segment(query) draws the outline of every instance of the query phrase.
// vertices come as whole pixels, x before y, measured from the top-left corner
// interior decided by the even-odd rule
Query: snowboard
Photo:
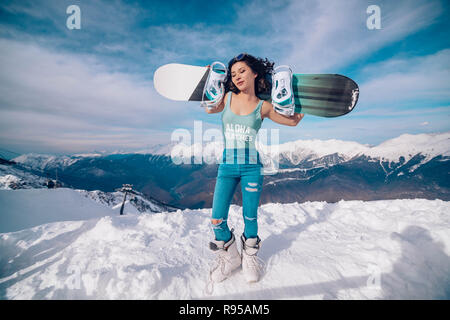
[[[295,112],[308,114],[323,117],[335,117],[345,115],[354,109],[358,100],[359,92],[359,87],[353,80],[345,76],[337,74],[293,74],[293,87],[295,99]],[[154,86],[157,92],[163,96],[172,100],[181,101],[202,101],[203,89],[209,74],[210,68],[183,64],[172,63],[161,66],[154,72]],[[271,101],[270,92],[265,94],[260,94],[258,97],[263,100]]]

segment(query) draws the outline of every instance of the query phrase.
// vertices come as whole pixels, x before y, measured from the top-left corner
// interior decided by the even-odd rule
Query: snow
[[[297,164],[301,159],[314,158],[320,158],[329,155],[338,154],[347,160],[363,155],[371,158],[378,159],[389,162],[398,162],[402,156],[407,163],[412,157],[418,154],[422,154],[426,158],[420,163],[423,164],[440,155],[446,157],[450,157],[450,132],[445,133],[423,134],[412,135],[410,134],[404,134],[396,138],[388,140],[376,146],[363,145],[356,142],[333,139],[327,140],[299,140],[278,145],[279,153],[283,154],[290,159],[297,159]],[[263,151],[270,149],[266,146],[262,146]]]
[[[28,188],[41,188],[45,186],[48,180],[44,178],[23,170],[19,168],[15,168],[9,165],[0,165],[0,190],[5,189]]]
[[[215,255],[207,248],[212,236],[210,223],[211,209],[189,210],[143,214],[112,215],[99,204],[77,192],[57,189],[47,192],[32,190],[2,190],[0,194],[2,223],[17,225],[14,220],[33,219],[37,216],[47,216],[48,201],[61,210],[59,217],[50,216],[48,220],[57,221],[13,232],[0,233],[0,299],[398,299],[450,299],[450,202],[418,199],[413,200],[343,201],[336,203],[314,202],[282,204],[276,203],[259,206],[259,234],[262,240],[259,256],[265,263],[265,274],[259,282],[247,285],[240,269],[224,282],[215,285],[211,296],[205,292],[208,271]],[[237,237],[243,232],[242,207],[231,205],[228,224],[235,228]],[[5,220],[5,211],[14,212]]]
[[[211,209],[150,213],[167,209],[139,196],[133,202],[127,201],[124,216],[119,215],[123,194],[67,189],[30,189],[10,190],[14,185],[24,188],[40,188],[47,180],[11,166],[0,165],[0,299],[450,299],[450,202],[424,199],[404,200],[356,201],[291,203],[287,204],[269,203],[259,207],[259,234],[262,240],[259,256],[265,263],[265,273],[259,283],[247,284],[240,269],[223,283],[215,284],[212,294],[205,292],[209,267],[215,255],[207,248],[213,235],[210,224]],[[450,156],[450,132],[438,134],[403,135],[375,146],[337,140],[300,140],[274,146],[260,146],[272,158],[277,152],[296,163],[304,159],[312,160],[336,153],[345,160],[362,155],[370,157],[384,168],[404,157],[406,162],[419,153],[425,157],[411,171],[437,156],[443,156],[442,161],[448,161]],[[206,144],[156,146],[151,150],[170,155],[173,151],[183,157],[195,156],[210,159],[221,156],[223,146],[219,141]],[[61,157],[31,154],[13,159],[35,168],[54,168],[71,164],[83,157],[98,157],[96,153]],[[231,205],[228,224],[235,228],[238,239],[243,230],[242,207]],[[285,172],[305,169],[289,167]]]
[[[306,159],[310,160],[319,159],[326,156],[337,154],[345,161],[360,156],[366,156],[382,162],[399,162],[401,157],[407,162],[419,153],[425,157],[417,166],[423,165],[437,156],[443,156],[446,161],[450,154],[450,132],[421,134],[404,134],[400,136],[386,141],[376,146],[372,146],[352,141],[344,141],[336,139],[322,140],[315,139],[311,140],[299,140],[278,144],[266,145],[264,135],[267,131],[261,130],[257,140],[256,145],[266,165],[283,155],[295,165]],[[222,156],[224,146],[221,138],[210,142],[205,135],[204,141],[188,144],[184,141],[180,143],[172,141],[168,144],[159,144],[134,153],[140,154],[169,155],[175,163],[191,163],[191,157],[195,157],[195,161],[211,164],[218,163]],[[30,153],[13,159],[14,161],[35,169],[41,170],[68,166],[86,157],[96,158],[105,154],[97,153],[66,156],[43,155]],[[112,154],[128,154],[118,151]],[[98,175],[102,175],[102,171],[98,171]]]
[[[89,198],[97,202],[105,205],[110,207],[118,213],[119,213],[122,205],[124,196],[123,192],[115,191],[117,192],[105,192],[97,190],[92,191],[80,190],[75,190],[84,196]],[[131,213],[137,214],[148,211],[151,212],[159,212],[164,211],[164,207],[144,198],[142,194],[137,195],[133,194],[129,194],[125,203],[124,209],[126,213],[130,214]],[[130,202],[130,198],[136,198],[135,202]]]
[[[47,223],[59,221],[84,220],[102,217],[106,215],[117,215],[117,210],[115,211],[108,207],[100,204],[89,199],[74,190],[65,188],[57,189],[31,189],[9,190],[0,190],[0,232],[10,232],[32,227]]]
[[[283,155],[295,165],[305,159],[315,159],[324,157],[328,155],[339,154],[343,159],[348,160],[358,156],[365,156],[389,162],[398,162],[402,156],[407,163],[412,157],[418,154],[422,154],[426,158],[420,163],[423,164],[438,156],[450,157],[450,132],[444,133],[418,134],[414,135],[410,134],[404,134],[396,138],[388,140],[376,146],[372,146],[350,141],[344,141],[335,139],[323,140],[314,139],[312,140],[298,140],[276,145],[267,145],[263,143],[264,139],[258,139],[256,145],[262,156],[269,159]],[[223,148],[223,141],[215,141],[203,144],[195,143],[190,145],[183,143],[178,144],[172,143],[168,152],[167,147],[159,149],[156,146],[152,151],[164,154],[168,156],[177,157],[188,159],[191,157],[203,158],[207,161],[214,162],[207,159],[221,159]]]
[[[82,157],[74,157],[74,158],[67,156],[62,156],[39,154],[32,153],[28,154],[24,154],[11,160],[17,163],[20,163],[32,168],[41,170],[58,167],[59,166],[68,166],[73,164],[78,161]]]
[[[11,174],[7,174],[5,175],[0,177],[0,189],[11,189],[10,186],[12,184],[16,184],[20,183],[21,179]]]

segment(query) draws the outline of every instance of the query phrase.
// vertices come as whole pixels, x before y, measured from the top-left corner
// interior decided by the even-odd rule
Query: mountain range
[[[450,200],[450,132],[430,134],[405,134],[375,146],[366,145],[350,141],[332,140],[299,140],[271,146],[259,144],[259,150],[264,162],[266,171],[260,203],[284,203],[314,201],[336,202],[342,200],[367,200],[420,198]],[[18,170],[37,177],[58,177],[64,186],[78,189],[114,192],[124,184],[133,184],[133,189],[146,197],[173,207],[194,209],[211,207],[219,159],[222,154],[223,146],[219,141],[202,144],[184,145],[172,143],[133,153],[103,154],[99,153],[62,156],[35,154],[25,154],[13,159],[15,164],[4,163],[0,165],[0,183],[5,189],[13,179],[16,185],[27,185],[25,173],[16,174]],[[232,203],[240,205],[242,196],[239,184]]]

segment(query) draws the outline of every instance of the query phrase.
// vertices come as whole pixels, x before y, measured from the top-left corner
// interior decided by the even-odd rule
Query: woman
[[[213,200],[212,217],[212,223],[215,236],[215,240],[210,243],[210,248],[217,253],[216,265],[210,270],[210,277],[213,282],[219,282],[227,278],[231,273],[242,264],[242,268],[247,281],[252,282],[258,281],[261,275],[260,267],[256,256],[260,246],[260,240],[258,236],[257,213],[262,187],[263,177],[261,172],[262,164],[255,146],[256,135],[261,126],[263,119],[268,118],[277,123],[290,126],[296,126],[305,115],[296,113],[290,117],[275,112],[271,103],[259,99],[257,95],[263,92],[270,92],[271,87],[265,76],[272,74],[273,64],[266,59],[256,58],[248,54],[240,54],[231,60],[228,65],[228,74],[225,84],[225,94],[220,103],[211,109],[205,108],[207,113],[215,113],[222,112],[222,121],[225,146],[222,161],[219,165]],[[240,181],[242,190],[243,214],[245,226],[244,232],[241,237],[242,249],[242,258],[238,252],[233,232],[227,225],[228,212],[236,186]]]

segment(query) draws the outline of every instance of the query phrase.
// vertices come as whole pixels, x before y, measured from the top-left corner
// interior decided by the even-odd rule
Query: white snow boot
[[[216,61],[211,64],[210,69],[203,91],[201,106],[211,109],[219,104],[225,92],[224,84],[227,76],[227,68],[223,63]]]
[[[217,283],[222,281],[229,277],[234,270],[238,268],[241,264],[241,257],[237,249],[237,247],[234,235],[232,231],[232,238],[226,243],[222,241],[213,240],[210,244],[210,249],[214,251],[217,254],[214,266],[210,269],[210,280]]]
[[[259,281],[260,277],[262,276],[264,265],[263,261],[259,258],[257,256],[260,246],[261,241],[259,237],[246,239],[244,235],[241,236],[242,248],[242,266],[243,272],[247,282],[255,282]]]
[[[285,65],[276,67],[273,71],[272,78],[272,90],[271,92],[272,104],[275,111],[283,115],[292,116],[295,111],[295,102],[293,89],[293,85],[292,81],[293,73],[290,67]]]

